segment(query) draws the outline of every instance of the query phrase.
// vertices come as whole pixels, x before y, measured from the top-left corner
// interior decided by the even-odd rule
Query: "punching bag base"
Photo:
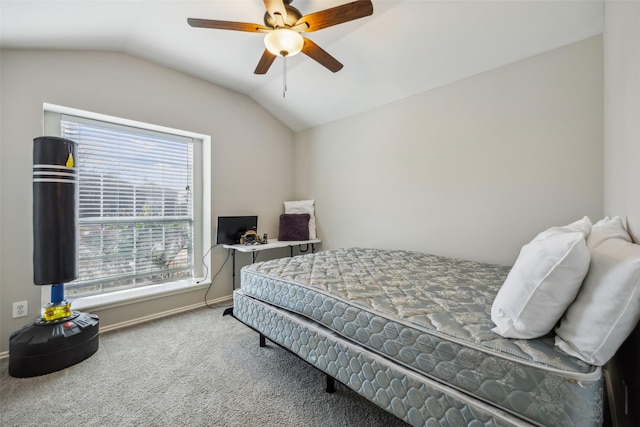
[[[10,338],[9,361],[9,376],[23,378],[42,375],[61,370],[78,363],[88,358],[98,350],[99,342],[99,320],[97,315],[73,311],[71,316],[58,321],[46,322],[41,318],[25,326],[21,329],[11,334]]]

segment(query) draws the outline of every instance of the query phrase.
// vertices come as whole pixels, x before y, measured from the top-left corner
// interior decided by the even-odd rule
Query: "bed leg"
[[[266,337],[262,334],[260,334],[259,339],[259,346],[261,347],[265,347],[266,345]]]
[[[326,376],[326,392],[329,393],[333,393],[336,391],[335,386],[335,379],[329,375],[327,373]]]

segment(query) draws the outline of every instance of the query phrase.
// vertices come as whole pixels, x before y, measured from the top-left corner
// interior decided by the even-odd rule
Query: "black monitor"
[[[217,225],[216,244],[239,244],[241,236],[248,230],[252,230],[257,231],[257,226],[258,216],[218,216]]]

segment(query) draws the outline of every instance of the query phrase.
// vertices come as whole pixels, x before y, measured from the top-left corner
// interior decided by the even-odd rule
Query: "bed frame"
[[[606,422],[615,427],[634,427],[640,425],[640,323],[610,361],[605,365],[604,370],[609,407],[610,417]]]

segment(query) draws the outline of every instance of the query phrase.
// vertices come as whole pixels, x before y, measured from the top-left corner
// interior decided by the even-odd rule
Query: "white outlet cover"
[[[13,318],[24,317],[28,315],[28,301],[21,301],[19,302],[14,302],[13,305]]]

